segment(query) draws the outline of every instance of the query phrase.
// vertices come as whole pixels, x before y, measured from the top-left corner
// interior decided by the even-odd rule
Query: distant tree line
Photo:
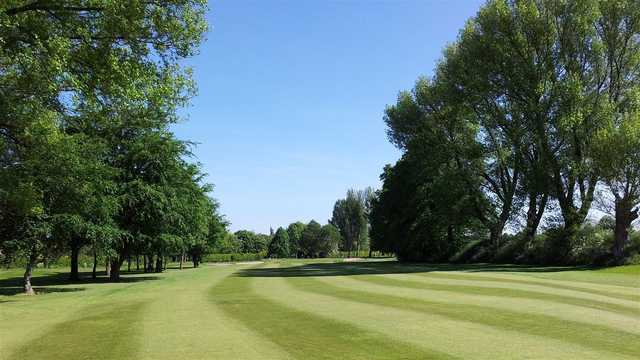
[[[206,0],[175,0],[168,2],[146,1],[121,2],[117,1],[80,2],[56,1],[2,1],[0,9],[0,261],[25,263],[24,287],[25,293],[33,293],[31,282],[32,269],[38,262],[68,254],[71,262],[71,279],[78,279],[78,258],[81,251],[94,257],[94,277],[98,258],[105,260],[112,280],[119,280],[121,264],[128,259],[144,257],[145,271],[163,271],[167,256],[190,257],[196,265],[226,231],[226,222],[219,212],[217,202],[210,197],[211,186],[204,183],[200,167],[188,160],[190,143],[176,139],[169,128],[179,120],[178,109],[187,104],[195,89],[190,70],[182,65],[182,60],[196,52],[207,27],[205,20]]]
[[[432,78],[420,78],[411,92],[401,92],[395,105],[387,107],[385,117],[390,141],[402,151],[402,158],[393,165],[386,166],[382,175],[383,187],[376,194],[370,214],[372,249],[395,252],[402,260],[441,261],[491,261],[565,263],[620,263],[640,250],[640,240],[632,225],[639,215],[640,189],[640,2],[632,0],[538,1],[490,0],[465,26],[456,42],[446,48]],[[607,217],[599,224],[588,224],[588,214],[594,209],[611,208],[613,217]]]

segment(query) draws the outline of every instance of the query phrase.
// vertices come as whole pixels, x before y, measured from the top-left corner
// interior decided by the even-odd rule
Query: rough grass
[[[403,264],[388,261],[374,262],[347,262],[291,260],[259,264],[205,265],[198,269],[170,270],[162,274],[125,274],[122,282],[114,284],[103,280],[68,283],[65,274],[55,270],[37,270],[34,282],[40,295],[31,297],[20,295],[20,270],[0,270],[0,359],[336,359],[574,359],[637,359],[640,354],[640,265],[603,269],[471,265],[467,266]]]

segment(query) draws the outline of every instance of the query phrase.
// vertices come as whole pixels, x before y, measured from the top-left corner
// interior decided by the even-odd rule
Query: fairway
[[[19,271],[0,271],[0,359],[381,359],[637,359],[640,353],[640,267],[636,266],[601,270],[483,265],[410,265],[388,261],[352,262],[291,260],[286,261],[227,265],[205,264],[199,269],[170,270],[161,274],[125,274],[121,283],[91,282],[65,283],[66,274],[43,270],[37,271],[34,283],[41,296],[19,296]]]

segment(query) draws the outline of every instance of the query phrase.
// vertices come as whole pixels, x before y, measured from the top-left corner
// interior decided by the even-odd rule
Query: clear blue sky
[[[361,1],[252,1],[227,0],[210,2],[210,11],[207,17],[211,28],[198,56],[186,62],[193,67],[199,91],[191,106],[184,111],[189,120],[174,127],[177,137],[198,142],[195,153],[215,187],[213,195],[221,202],[221,209],[231,223],[231,230],[246,229],[265,232],[298,220],[306,222],[312,219],[324,223],[331,215],[333,204],[349,188],[380,187],[379,175],[384,165],[398,160],[399,152],[387,141],[383,116],[385,105],[394,103],[399,91],[411,88],[419,75],[430,75],[446,44],[454,41],[466,20],[477,12],[483,0]]]

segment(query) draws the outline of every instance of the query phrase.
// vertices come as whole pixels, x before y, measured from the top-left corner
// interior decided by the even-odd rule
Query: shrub
[[[209,254],[204,257],[203,262],[211,262],[215,263],[220,262],[230,262],[253,261],[262,260],[267,256],[265,251],[258,253],[241,253],[219,254],[220,253],[213,254]]]
[[[572,264],[588,265],[605,264],[610,256],[610,250],[613,239],[613,234],[611,230],[604,227],[591,225],[587,224],[581,228],[577,235],[573,240],[571,244],[571,248],[568,261]]]

